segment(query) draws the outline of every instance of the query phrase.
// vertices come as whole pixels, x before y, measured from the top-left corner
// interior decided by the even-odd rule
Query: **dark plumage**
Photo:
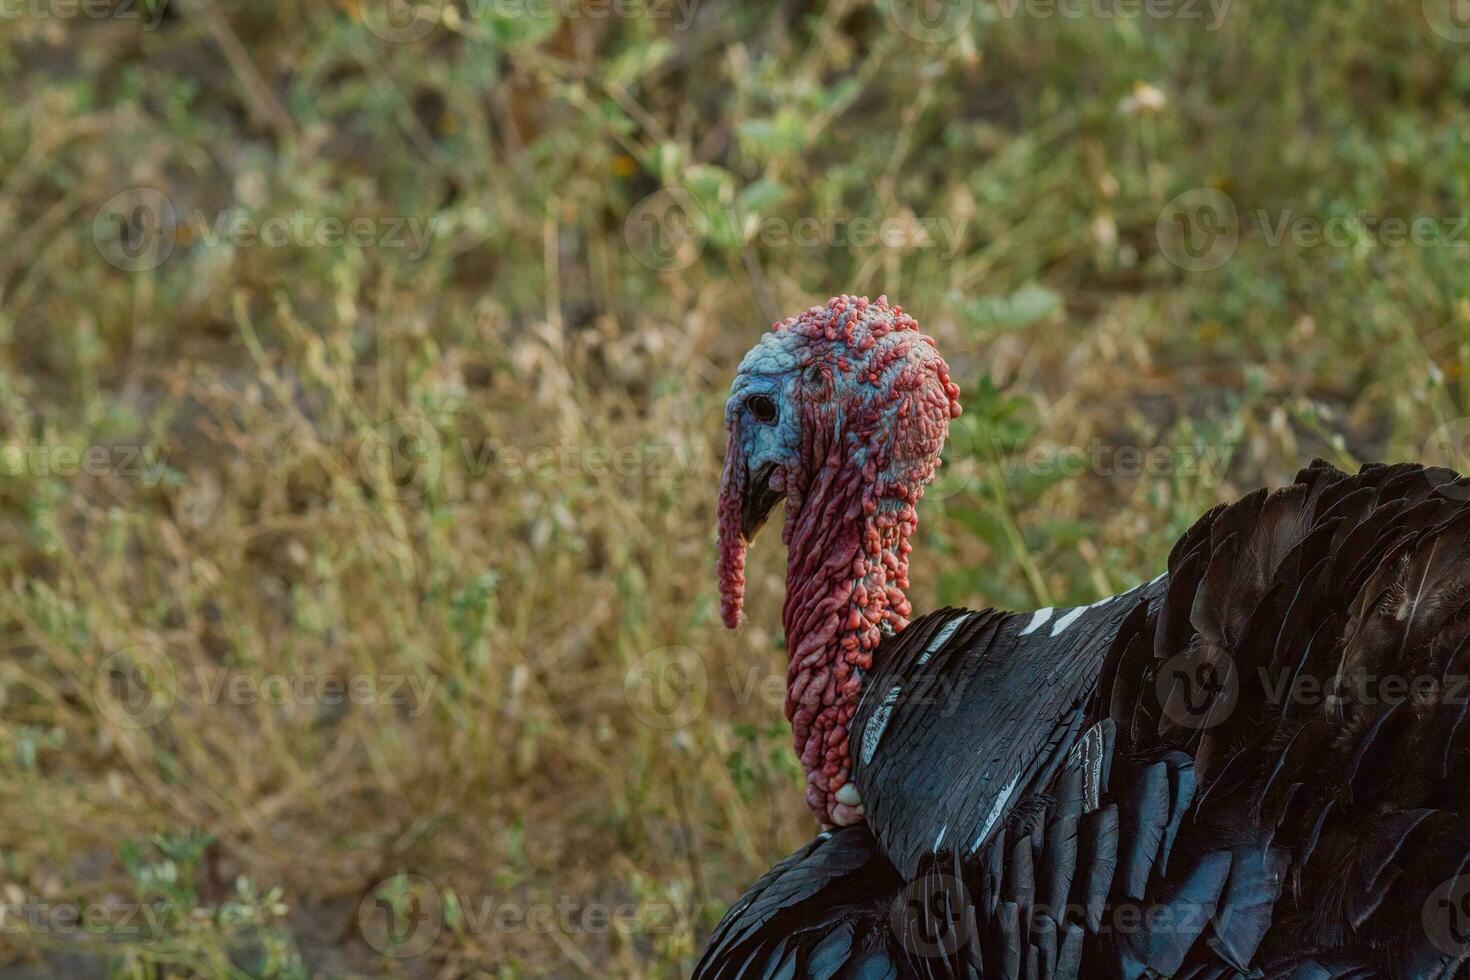
[[[878,649],[850,728],[855,781],[867,822],[825,833],[769,872],[726,914],[696,971],[696,977],[933,977],[1444,978],[1466,974],[1470,946],[1470,815],[1470,482],[1447,470],[1371,465],[1352,477],[1316,461],[1283,490],[1256,493],[1206,514],[1175,545],[1165,578],[1077,612],[1003,613],[946,609],[918,619]]]

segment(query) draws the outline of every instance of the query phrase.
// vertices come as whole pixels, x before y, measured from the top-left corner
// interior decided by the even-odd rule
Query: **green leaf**
[[[738,194],[737,201],[740,211],[746,214],[757,214],[780,203],[788,195],[788,188],[776,181],[762,178],[747,186]]]
[[[630,85],[663,62],[673,50],[673,44],[666,39],[658,39],[648,43],[635,43],[608,63],[605,73],[607,80],[623,86]]]
[[[971,302],[965,311],[979,330],[985,332],[1022,329],[1041,321],[1062,309],[1065,303],[1059,293],[1037,283],[1026,283],[1008,297],[981,297]]]
[[[798,153],[806,147],[809,137],[810,121],[807,116],[794,108],[788,107],[779,111],[775,117],[750,119],[740,122],[737,131],[747,152],[760,159],[769,159]]]

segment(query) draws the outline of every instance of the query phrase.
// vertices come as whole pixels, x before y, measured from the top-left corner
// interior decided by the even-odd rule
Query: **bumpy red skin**
[[[841,296],[771,327],[799,366],[800,449],[772,480],[788,494],[783,540],[788,546],[787,596],[783,611],[789,658],[786,714],[793,727],[793,745],[807,774],[806,801],[824,825],[848,825],[862,820],[862,810],[834,799],[852,772],[848,730],[861,686],[855,668],[869,670],[886,621],[895,631],[905,627],[912,610],[907,600],[909,540],[917,524],[916,505],[938,466],[950,419],[959,416],[958,390],[930,338],[920,333],[917,322],[885,301]],[[728,626],[739,622],[744,586],[745,542],[739,531],[739,501],[747,491],[743,463],[733,450],[727,460],[720,511],[722,613]]]

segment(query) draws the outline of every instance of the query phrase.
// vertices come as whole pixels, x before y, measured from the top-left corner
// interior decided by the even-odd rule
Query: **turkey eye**
[[[746,405],[754,417],[761,423],[770,424],[775,422],[777,418],[777,409],[775,403],[768,395],[751,395],[746,401]]]

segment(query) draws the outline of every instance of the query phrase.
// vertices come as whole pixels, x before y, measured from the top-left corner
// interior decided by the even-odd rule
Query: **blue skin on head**
[[[797,347],[806,345],[806,339],[792,334],[767,333],[744,358],[732,384],[731,395],[725,407],[725,425],[738,443],[748,473],[755,474],[771,466],[785,478],[785,468],[797,462],[801,444],[800,413],[797,404],[802,364]],[[764,396],[775,408],[775,420],[761,419],[756,398]]]

